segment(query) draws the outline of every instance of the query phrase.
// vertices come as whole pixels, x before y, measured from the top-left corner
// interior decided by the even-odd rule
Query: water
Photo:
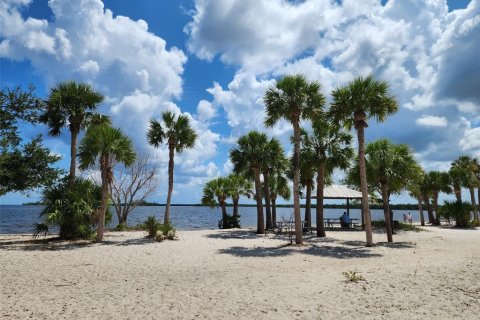
[[[221,218],[221,212],[219,208],[212,209],[207,207],[187,206],[173,206],[171,209],[171,219],[176,228],[180,230],[195,229],[214,229],[218,228],[218,222]],[[34,223],[42,221],[38,216],[43,206],[0,205],[0,234],[32,233]],[[144,222],[148,216],[154,215],[159,219],[163,220],[165,206],[159,206],[155,207],[149,206],[147,207],[137,207],[130,214],[127,221],[128,225],[133,226]],[[244,228],[255,228],[257,222],[256,211],[256,207],[240,207],[239,211],[241,215],[241,226]],[[277,220],[288,219],[293,216],[293,208],[277,208]],[[324,209],[324,218],[338,218],[346,210],[342,209]],[[383,220],[383,210],[373,209],[371,212],[373,220]],[[403,213],[410,212],[407,210],[394,210],[394,219],[402,221]],[[350,214],[351,218],[355,218],[360,220],[360,209],[351,209]],[[119,223],[115,212],[112,207],[113,220],[108,227],[114,227]],[[415,211],[411,211],[412,215],[414,221],[419,221],[419,214]],[[315,224],[315,209],[313,207],[312,212],[313,224]],[[232,208],[227,208],[227,211],[231,214]],[[302,220],[304,215],[304,210],[302,207]]]

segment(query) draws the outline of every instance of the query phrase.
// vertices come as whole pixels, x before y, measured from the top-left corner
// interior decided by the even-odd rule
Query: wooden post
[[[349,216],[350,213],[349,198],[346,198],[347,202],[347,213]]]

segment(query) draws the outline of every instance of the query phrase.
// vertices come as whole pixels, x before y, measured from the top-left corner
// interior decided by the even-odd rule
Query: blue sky
[[[292,128],[285,122],[269,129],[263,127],[263,93],[282,74],[300,73],[320,82],[328,100],[331,89],[344,84],[357,76],[372,73],[378,78],[388,81],[401,106],[400,112],[381,124],[371,122],[367,132],[367,141],[386,137],[397,143],[408,143],[426,170],[446,170],[453,159],[463,154],[480,156],[480,89],[480,64],[477,56],[480,51],[480,1],[433,1],[399,0],[337,1],[319,0],[299,1],[215,0],[145,1],[109,0],[53,1],[5,0],[0,5],[0,86],[9,86],[34,84],[40,97],[45,97],[50,87],[63,80],[73,79],[90,83],[107,97],[100,111],[111,116],[114,123],[133,139],[138,150],[147,150],[165,173],[168,159],[165,148],[154,149],[146,144],[145,135],[148,120],[166,110],[187,113],[200,136],[194,149],[177,156],[174,203],[199,203],[203,185],[208,180],[231,171],[228,152],[240,135],[257,128],[281,139],[287,151],[291,150],[288,140]],[[45,144],[54,152],[65,155],[58,165],[67,169],[69,136],[67,132],[60,138],[47,137],[45,128],[22,126],[23,136],[27,139],[39,132],[44,133]],[[39,194],[33,191],[29,197],[16,193],[8,194],[0,200],[5,205],[38,200]],[[150,200],[164,202],[168,182],[162,178],[158,192]],[[402,195],[392,198],[393,202],[413,201]]]

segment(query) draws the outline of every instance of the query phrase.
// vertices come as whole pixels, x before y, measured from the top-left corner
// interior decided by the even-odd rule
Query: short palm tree
[[[277,216],[276,211],[276,201],[278,197],[280,197],[288,201],[291,196],[291,192],[288,180],[282,171],[275,171],[269,180],[271,196],[272,210],[272,222],[275,227],[276,225]]]
[[[264,155],[264,162],[262,168],[264,192],[266,213],[266,229],[272,229],[274,225],[273,222],[271,208],[271,204],[270,185],[269,181],[271,173],[282,169],[286,161],[284,151],[282,146],[280,142],[277,138],[272,138],[268,143],[265,150]]]
[[[327,177],[336,167],[344,170],[349,167],[354,153],[351,144],[352,138],[350,134],[339,127],[321,118],[317,118],[312,123],[312,133],[304,132],[304,145],[312,150],[314,156],[315,168],[317,175],[317,183],[316,187],[317,191],[316,217],[317,225],[317,236],[321,237],[325,237],[323,206],[324,197],[323,192]]]
[[[393,241],[391,220],[389,202],[390,195],[393,193],[398,193],[407,187],[407,183],[416,172],[417,164],[412,153],[407,145],[403,144],[395,145],[388,140],[384,139],[380,139],[371,143],[366,146],[366,171],[369,184],[376,186],[379,190],[382,197],[387,234],[388,243]]]
[[[459,174],[461,186],[467,188],[470,192],[474,222],[475,226],[479,224],[479,219],[476,200],[475,197],[474,188],[478,186],[479,183],[476,174],[477,169],[478,171],[478,163],[473,159],[468,156],[461,156],[452,163],[452,168],[463,173]]]
[[[450,175],[446,172],[435,171],[431,171],[426,175],[424,179],[425,187],[428,191],[431,196],[432,200],[433,210],[435,213],[433,224],[436,225],[440,225],[440,214],[438,208],[438,197],[440,192],[451,193],[450,182]]]
[[[72,188],[75,178],[77,147],[77,141],[79,133],[88,123],[90,118],[95,114],[94,111],[103,100],[103,96],[92,88],[89,84],[72,81],[67,81],[59,84],[51,89],[45,105],[45,109],[38,120],[49,127],[49,134],[53,136],[59,136],[63,127],[68,126],[71,136],[70,156],[71,154],[68,186]]]
[[[169,152],[168,175],[168,188],[167,201],[165,209],[164,224],[170,224],[170,207],[173,188],[174,156],[175,152],[180,153],[186,149],[193,148],[197,139],[197,135],[192,128],[188,117],[181,115],[176,116],[174,113],[168,111],[162,113],[162,122],[159,122],[154,119],[150,120],[150,126],[147,135],[147,139],[150,144],[158,148],[163,143],[167,143]]]
[[[264,97],[264,102],[266,106],[266,115],[265,124],[270,127],[273,126],[282,119],[289,121],[293,127],[294,144],[293,163],[293,190],[294,206],[295,228],[295,240],[296,244],[303,244],[301,223],[299,185],[300,173],[300,152],[301,136],[300,123],[302,119],[312,119],[320,116],[325,102],[325,98],[320,91],[320,84],[317,82],[308,82],[304,76],[300,75],[287,75],[278,81],[274,87],[269,88]]]
[[[228,191],[233,203],[233,217],[239,218],[239,209],[238,211],[240,197],[242,196],[250,198],[253,194],[252,190],[253,186],[252,182],[243,175],[231,174],[227,177],[229,189]]]
[[[210,207],[220,206],[222,213],[222,221],[226,221],[228,217],[226,206],[226,201],[229,196],[229,184],[228,179],[223,177],[219,177],[209,181],[205,186],[203,190],[203,196],[201,201],[203,205],[207,205]]]
[[[367,246],[373,246],[371,223],[368,201],[368,192],[365,161],[365,135],[364,130],[368,125],[366,120],[373,118],[380,122],[384,121],[387,116],[397,112],[398,106],[396,99],[388,94],[388,83],[375,80],[371,74],[370,76],[357,78],[344,87],[335,89],[332,93],[333,100],[329,113],[330,117],[334,123],[340,123],[349,129],[353,126],[357,130],[359,169],[362,197],[362,210],[365,217],[366,242]]]
[[[255,196],[257,204],[257,234],[265,234],[265,227],[263,213],[262,195],[261,188],[260,173],[265,161],[265,153],[268,143],[268,139],[265,134],[256,131],[252,131],[245,135],[240,137],[237,142],[237,146],[230,151],[230,157],[233,164],[235,173],[249,176],[253,176],[255,187]]]
[[[102,243],[105,221],[105,213],[107,208],[109,196],[109,188],[113,178],[113,168],[116,163],[122,163],[128,166],[134,163],[136,157],[135,152],[130,139],[122,134],[120,130],[107,125],[97,125],[88,129],[80,144],[79,149],[80,169],[84,170],[95,166],[98,160],[100,167],[102,184],[101,189],[102,194],[101,199],[101,203],[99,211],[99,216],[97,236],[97,241]]]
[[[423,212],[423,208],[422,187],[422,183],[425,176],[425,173],[420,165],[417,165],[413,170],[412,179],[409,180],[407,188],[410,196],[416,199],[418,203],[420,220],[421,226],[425,226],[425,220]]]

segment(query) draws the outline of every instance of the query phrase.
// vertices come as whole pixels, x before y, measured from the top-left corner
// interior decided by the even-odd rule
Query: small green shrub
[[[155,238],[157,235],[157,233],[160,229],[161,224],[156,220],[155,216],[152,215],[151,217],[150,215],[144,223],[145,230],[147,231],[147,237],[150,238]]]
[[[345,282],[354,282],[365,281],[365,278],[358,272],[349,270],[341,273],[346,277]]]
[[[412,225],[408,223],[404,223],[400,222],[401,223],[395,224],[394,228],[395,230],[412,231],[419,232],[424,230],[414,225]],[[386,225],[384,220],[372,220],[371,223],[372,227],[377,228],[386,228]]]
[[[441,216],[447,219],[455,219],[455,226],[460,228],[467,227],[471,227],[470,218],[470,213],[472,210],[472,206],[470,203],[457,201],[453,202],[454,201],[445,201],[443,206],[439,210]]]
[[[235,216],[229,215],[227,214],[223,219],[219,221],[219,228],[222,229],[240,228],[240,224],[239,220],[240,216]]]
[[[158,241],[162,241],[165,239],[174,240],[176,237],[176,230],[172,223],[162,224],[156,220],[154,216],[149,216],[145,222],[141,225],[142,229],[147,232],[147,237],[154,239]]]

